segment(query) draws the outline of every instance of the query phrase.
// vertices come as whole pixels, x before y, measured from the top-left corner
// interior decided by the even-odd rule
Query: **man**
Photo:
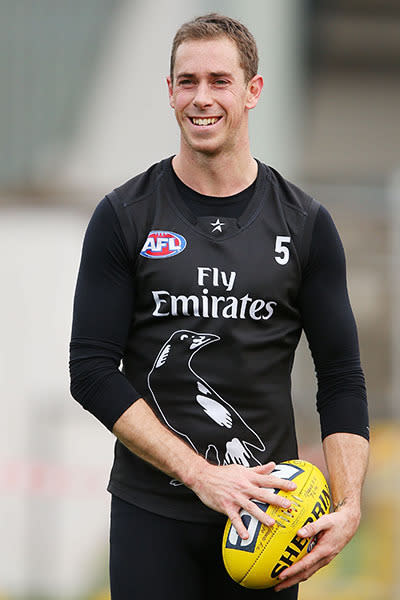
[[[360,521],[360,497],[368,455],[368,422],[364,379],[360,364],[356,327],[347,295],[344,254],[335,226],[324,208],[274,170],[251,157],[248,133],[248,112],[256,106],[263,86],[254,39],[241,22],[211,13],[181,26],[173,42],[170,75],[167,79],[170,102],[182,134],[179,154],[164,160],[112,191],[96,208],[85,237],[75,299],[70,366],[72,395],[116,434],[115,458],[108,489],[112,493],[110,567],[112,600],[151,598],[190,598],[273,597],[274,590],[250,591],[229,580],[221,562],[221,537],[227,515],[244,540],[248,534],[239,512],[244,509],[270,527],[274,522],[252,500],[284,506],[286,502],[272,491],[296,489],[294,484],[272,475],[275,463],[298,456],[290,392],[290,370],[302,327],[307,335],[318,376],[317,404],[335,511],[298,532],[303,537],[318,535],[318,543],[306,557],[283,572],[278,587],[282,598],[296,599],[298,583],[329,562],[353,536]],[[123,359],[123,373],[117,368]]]

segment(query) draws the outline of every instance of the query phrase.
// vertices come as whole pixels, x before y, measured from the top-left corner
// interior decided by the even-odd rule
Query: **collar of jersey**
[[[266,166],[257,159],[256,159],[258,166],[258,170],[254,192],[243,213],[236,219],[239,230],[247,226],[255,219],[261,208],[264,195],[265,186],[267,179],[265,171]],[[197,216],[190,210],[180,194],[176,184],[174,174],[172,168],[172,160],[174,155],[165,160],[165,174],[168,179],[168,185],[165,187],[174,193],[168,194],[169,200],[182,217],[194,226],[196,226],[198,221]],[[228,234],[227,238],[237,232]],[[215,239],[213,235],[206,236]],[[220,239],[226,236],[219,236]]]

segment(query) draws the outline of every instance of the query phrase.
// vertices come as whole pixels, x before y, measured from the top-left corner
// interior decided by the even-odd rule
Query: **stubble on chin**
[[[181,135],[181,149],[185,148],[188,152],[193,152],[198,155],[203,155],[208,158],[211,157],[215,157],[224,154],[236,153],[236,147],[233,139],[227,138],[221,142],[215,139],[209,141],[203,140],[197,142],[185,131],[184,127],[180,127]]]

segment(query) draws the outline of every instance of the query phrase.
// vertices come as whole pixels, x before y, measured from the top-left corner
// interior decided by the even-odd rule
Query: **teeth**
[[[218,120],[218,118],[192,118],[193,123],[196,125],[204,126],[211,125],[215,124]]]

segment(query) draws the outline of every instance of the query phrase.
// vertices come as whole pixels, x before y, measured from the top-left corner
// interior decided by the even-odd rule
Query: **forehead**
[[[179,45],[176,53],[174,71],[175,78],[181,73],[223,72],[229,72],[235,74],[238,70],[243,71],[240,65],[240,61],[239,52],[235,43],[227,37],[223,37],[201,40],[188,40]]]

